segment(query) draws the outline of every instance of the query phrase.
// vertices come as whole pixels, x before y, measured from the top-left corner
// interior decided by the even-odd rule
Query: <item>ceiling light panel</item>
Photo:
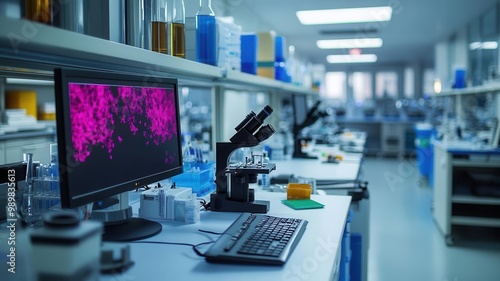
[[[318,48],[325,49],[340,49],[363,48],[377,48],[381,47],[383,43],[382,39],[378,38],[360,38],[356,39],[345,39],[323,40],[318,40],[317,43]]]
[[[327,56],[327,61],[330,63],[363,63],[376,62],[377,60],[377,56],[373,54],[362,54],[358,55],[331,55]]]
[[[392,14],[392,8],[388,6],[382,7],[357,8],[343,9],[314,10],[302,11],[297,11],[296,14],[300,22],[304,25],[336,24],[367,22],[375,22],[390,21]]]

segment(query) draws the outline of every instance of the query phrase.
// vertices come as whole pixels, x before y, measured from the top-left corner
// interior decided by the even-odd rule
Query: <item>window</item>
[[[346,73],[344,72],[327,72],[325,77],[326,81],[325,85],[326,90],[324,94],[327,98],[337,99],[345,101],[346,99]]]
[[[398,81],[398,76],[396,72],[376,72],[376,98],[398,98],[398,86],[397,88]]]
[[[409,68],[405,68],[404,73],[404,97],[408,99],[411,99],[415,97],[415,73],[413,68],[407,67]]]
[[[367,72],[355,72],[351,74],[354,100],[356,104],[361,105],[366,101],[372,99],[373,95],[372,90],[372,78],[371,73]]]
[[[434,94],[435,73],[432,68],[428,68],[424,70],[423,79],[423,95],[424,97],[428,97],[430,95]]]

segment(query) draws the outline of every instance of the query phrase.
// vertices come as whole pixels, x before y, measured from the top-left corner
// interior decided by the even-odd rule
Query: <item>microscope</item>
[[[327,116],[327,113],[323,112],[318,109],[322,101],[318,100],[307,112],[305,120],[300,124],[293,124],[294,145],[294,149],[293,158],[317,159],[317,156],[311,156],[306,153],[302,152],[302,148],[301,141],[299,137],[301,131],[305,128],[314,124],[319,119]]]
[[[211,199],[210,207],[212,211],[231,212],[267,213],[269,209],[269,201],[255,200],[255,191],[249,188],[249,183],[257,183],[257,174],[268,174],[276,168],[276,165],[271,163],[264,163],[263,158],[259,160],[253,159],[245,159],[245,162],[236,164],[229,165],[229,160],[234,151],[240,148],[251,147],[255,147],[265,140],[272,136],[275,132],[274,128],[269,124],[263,125],[264,120],[274,111],[268,104],[257,114],[250,112],[239,125],[235,127],[236,134],[231,137],[229,142],[216,142],[216,191],[211,194]]]

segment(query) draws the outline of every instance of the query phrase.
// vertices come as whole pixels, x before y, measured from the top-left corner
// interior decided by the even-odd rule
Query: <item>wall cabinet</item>
[[[446,144],[439,142],[434,142],[434,218],[439,230],[444,234],[447,245],[452,245],[455,240],[453,226],[500,227],[500,149],[480,149],[474,148],[469,144],[460,143]]]

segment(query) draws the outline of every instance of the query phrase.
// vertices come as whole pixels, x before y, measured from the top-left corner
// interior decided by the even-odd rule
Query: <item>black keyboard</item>
[[[305,231],[308,221],[300,219],[276,217],[263,214],[259,214],[243,213],[219,238],[209,249],[205,254],[206,260],[210,262],[235,263],[249,263],[262,264],[283,265],[291,254]]]

